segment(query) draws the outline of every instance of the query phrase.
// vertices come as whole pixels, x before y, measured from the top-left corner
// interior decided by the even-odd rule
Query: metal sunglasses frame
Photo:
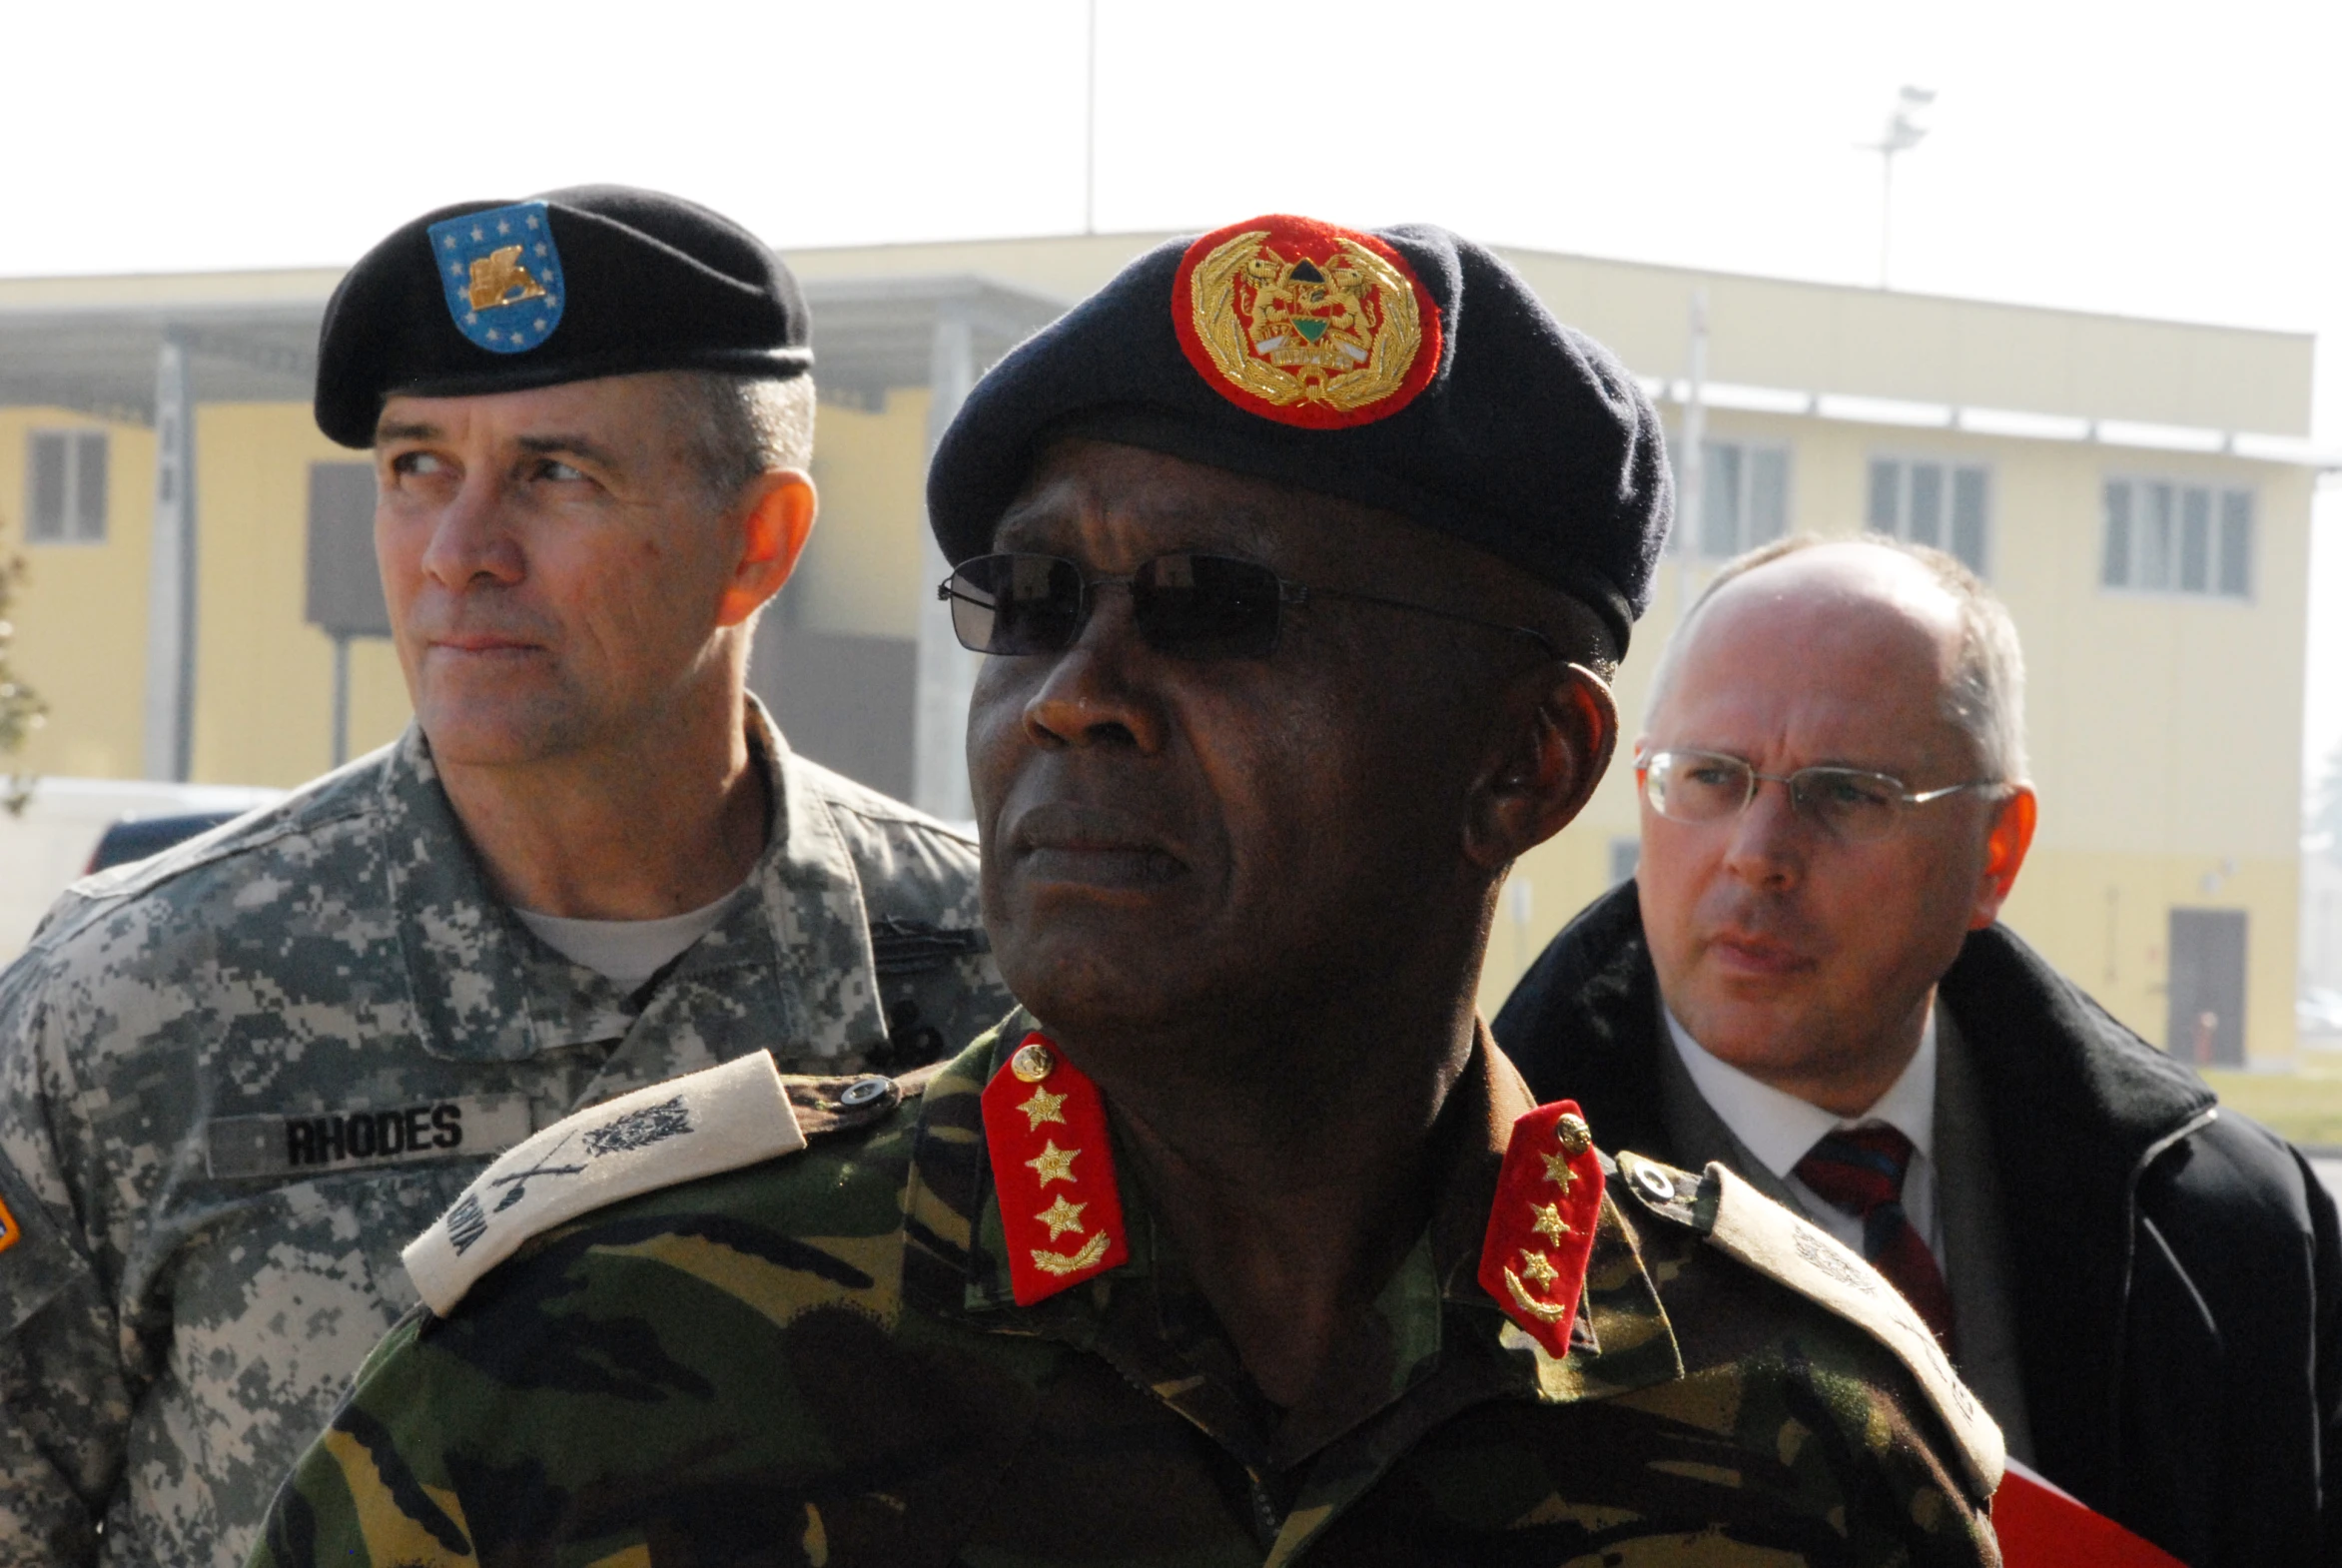
[[[977,560],[1036,559],[1063,563],[1073,569],[1082,586],[1068,641],[1059,647],[1033,650],[1038,653],[1063,652],[1078,642],[1093,613],[1096,588],[1116,586],[1131,588],[1138,574],[1167,560],[1185,559],[1221,561],[1261,572],[1277,586],[1276,613],[1264,649],[1257,655],[1190,654],[1157,645],[1142,627],[1139,634],[1156,651],[1173,657],[1266,657],[1273,653],[1282,631],[1282,606],[1305,604],[1316,598],[1348,600],[1410,610],[1455,622],[1506,632],[1530,640],[1550,659],[1558,661],[1563,657],[1549,637],[1531,628],[1483,619],[1427,605],[1357,591],[1306,586],[1284,578],[1258,562],[1200,551],[1171,551],[1142,563],[1132,574],[1090,576],[1076,560],[1043,552],[996,552],[964,560],[937,588],[937,600],[948,602],[957,599],[997,611],[998,605],[953,589],[964,568]],[[990,654],[988,649],[973,647],[961,640],[972,651]]]

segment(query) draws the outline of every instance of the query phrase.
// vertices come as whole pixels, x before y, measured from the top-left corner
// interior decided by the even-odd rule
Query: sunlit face
[[[731,528],[706,496],[662,378],[636,375],[477,397],[390,397],[378,423],[376,542],[395,643],[418,720],[437,756],[451,763],[520,764],[622,744],[643,733],[716,663],[717,613],[735,553]]]
[[[1910,809],[1886,839],[1847,844],[1792,809],[1785,786],[1766,782],[1738,819],[1692,824],[1661,817],[1644,800],[1639,884],[1642,920],[1667,1005],[1709,1052],[1769,1082],[1853,1075],[1908,1047],[1937,981],[1953,960],[1986,899],[1987,835],[1996,810],[1990,793],[1968,792]],[[1704,610],[1639,750],[1694,749],[1738,755],[1775,777],[1825,763],[1879,770],[1919,792],[1976,777],[1973,741],[1944,716],[1943,695],[1957,647],[1956,606],[1913,561],[1861,546],[1816,548],[1758,568],[1730,585]]]

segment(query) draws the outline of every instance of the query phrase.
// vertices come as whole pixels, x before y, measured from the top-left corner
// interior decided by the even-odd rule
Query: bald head
[[[2023,723],[2023,665],[2020,645],[2004,605],[1958,561],[1939,551],[1867,534],[1834,542],[1803,534],[1748,553],[1722,568],[1671,638],[1655,673],[1646,717],[1656,722],[1695,644],[1738,632],[1753,618],[1831,662],[1856,659],[1865,635],[1896,626],[1935,645],[1940,707],[1943,718],[1970,740],[1977,775],[2017,783],[2027,778]]]

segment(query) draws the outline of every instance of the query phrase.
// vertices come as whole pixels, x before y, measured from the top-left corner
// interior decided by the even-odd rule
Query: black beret
[[[658,192],[601,184],[551,191],[521,202],[472,201],[438,209],[402,226],[360,259],[329,300],[321,331],[315,412],[321,430],[347,447],[370,446],[383,403],[390,394],[463,395],[507,392],[643,371],[704,370],[783,380],[811,369],[808,314],[795,280],[777,256],[748,231],[706,208]]]
[[[1643,611],[1672,514],[1672,485],[1657,414],[1635,380],[1596,342],[1556,321],[1516,273],[1487,250],[1431,225],[1363,233],[1276,214],[1155,249],[982,377],[943,436],[929,473],[929,515],[945,557],[955,563],[988,550],[995,526],[1047,441],[1074,434],[1119,441],[1388,509],[1476,546],[1570,592],[1604,615],[1623,651],[1632,620]]]

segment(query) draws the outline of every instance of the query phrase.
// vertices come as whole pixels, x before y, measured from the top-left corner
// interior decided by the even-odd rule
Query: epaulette
[[[1908,1368],[1955,1442],[1979,1497],[1997,1489],[2005,1464],[2004,1440],[1998,1426],[1953,1371],[1933,1332],[1906,1299],[1854,1250],[1764,1194],[1723,1165],[1711,1163],[1701,1177],[1627,1152],[1617,1156],[1623,1186],[1648,1213],[1702,1233],[1707,1242],[1753,1270],[1818,1303],[1866,1331]]]
[[[1008,1061],[996,1070],[981,1095],[980,1108],[1004,1235],[1014,1300],[1028,1307],[1127,1262],[1130,1252],[1106,1109],[1098,1086],[1067,1056],[1062,1045],[1038,1031],[1029,1031]]]
[[[1518,1118],[1512,1128],[1485,1230],[1477,1281],[1515,1325],[1558,1361],[1570,1354],[1577,1311],[1584,1289],[1606,1181],[1606,1169],[1577,1103],[1565,1100],[1541,1106]]]
[[[534,1134],[480,1172],[442,1216],[403,1250],[401,1259],[423,1302],[439,1316],[450,1312],[476,1281],[535,1234],[616,1201],[800,1151],[811,1137],[870,1124],[891,1112],[929,1076],[830,1078],[783,1077],[768,1054],[758,1052],[723,1065],[660,1083],[584,1110]]]

